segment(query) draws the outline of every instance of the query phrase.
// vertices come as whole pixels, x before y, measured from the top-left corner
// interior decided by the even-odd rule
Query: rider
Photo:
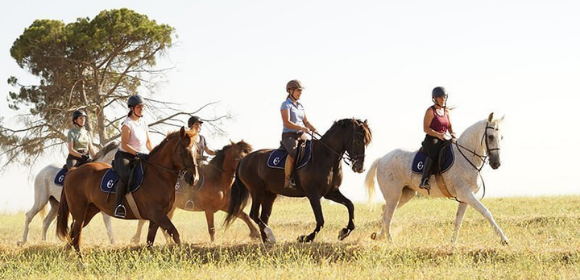
[[[199,133],[201,129],[203,122],[198,116],[191,116],[188,121],[188,126],[195,134],[194,138],[196,143],[197,153],[197,162],[203,161],[207,159],[204,155],[204,152],[211,156],[215,156],[216,155],[215,151],[211,150],[208,146],[205,137]]]
[[[126,118],[121,125],[121,142],[119,149],[115,155],[114,164],[114,168],[119,178],[116,183],[116,196],[114,216],[124,218],[126,214],[126,210],[122,202],[126,192],[131,170],[131,163],[137,158],[142,160],[147,159],[148,153],[152,148],[148,130],[148,125],[142,117],[145,106],[144,101],[140,95],[133,95],[129,97],[127,104],[130,110]]]
[[[68,131],[67,139],[68,149],[69,153],[66,160],[67,169],[69,170],[73,167],[77,167],[85,163],[89,162],[90,158],[94,156],[94,151],[88,131],[84,127],[87,116],[85,112],[76,109],[72,114],[72,122],[74,127]]]
[[[298,141],[302,139],[306,139],[305,133],[313,132],[317,133],[316,129],[307,119],[303,105],[298,101],[302,95],[303,87],[300,81],[296,80],[290,80],[285,87],[288,94],[286,99],[281,105],[281,115],[283,123],[283,127],[281,143],[282,146],[288,153],[285,165],[285,177],[284,188],[293,188],[293,183],[291,178],[297,152]]]
[[[446,133],[449,132],[452,139],[456,138],[451,122],[449,110],[446,106],[446,103],[448,95],[444,87],[435,87],[432,91],[432,101],[435,103],[427,109],[425,113],[423,128],[426,135],[422,145],[423,149],[428,155],[425,161],[421,182],[419,187],[428,191],[430,191],[429,180],[434,162],[438,159],[440,149],[446,140]]]

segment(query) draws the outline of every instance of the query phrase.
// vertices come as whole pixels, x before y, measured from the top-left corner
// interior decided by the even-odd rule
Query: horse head
[[[337,148],[336,153],[346,152],[347,158],[346,160],[349,161],[353,171],[357,173],[361,173],[364,172],[365,147],[372,141],[372,134],[367,122],[352,118],[353,119],[345,119],[337,121],[321,139],[323,141],[328,141],[331,147]]]
[[[192,131],[186,130],[183,126],[178,133],[178,142],[175,153],[173,153],[173,164],[179,169],[181,173],[185,172],[184,178],[187,183],[193,186],[198,182],[199,176],[196,160],[197,156],[196,153],[196,149],[192,149],[194,142],[194,135]]]
[[[486,151],[489,158],[489,162],[490,166],[494,169],[498,169],[501,164],[500,152],[501,148],[501,142],[503,138],[501,134],[500,126],[504,118],[498,119],[493,119],[493,111],[489,116],[487,122],[486,128],[483,137],[481,137],[485,139]]]

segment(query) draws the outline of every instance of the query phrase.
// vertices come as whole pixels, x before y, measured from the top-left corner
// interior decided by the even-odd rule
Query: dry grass
[[[486,220],[472,209],[468,209],[457,246],[450,245],[457,202],[445,200],[416,199],[397,211],[394,222],[395,245],[371,240],[369,235],[380,228],[381,205],[356,204],[355,218],[357,229],[343,242],[337,240],[338,231],[346,225],[348,216],[345,207],[325,201],[323,207],[326,225],[313,244],[300,244],[295,241],[298,236],[312,231],[315,224],[313,214],[306,199],[281,199],[275,203],[270,224],[278,240],[277,244],[265,245],[248,237],[249,232],[243,222],[237,221],[226,231],[218,225],[216,242],[210,245],[204,214],[178,211],[174,220],[184,242],[182,246],[167,245],[162,234],[158,234],[155,247],[149,248],[128,243],[136,228],[136,221],[113,220],[117,244],[110,245],[101,219],[97,216],[84,231],[82,247],[84,258],[83,263],[54,236],[54,226],[50,229],[48,242],[40,242],[41,222],[38,216],[32,223],[28,243],[22,247],[15,246],[21,237],[24,220],[24,213],[0,215],[0,279],[69,279],[73,278],[90,279],[115,278],[140,279],[347,279],[405,278],[409,279],[498,279],[576,279],[580,273],[580,197],[566,197],[518,198],[487,199],[483,201],[511,241],[510,245],[502,246]],[[223,221],[224,214],[216,214],[216,221]]]

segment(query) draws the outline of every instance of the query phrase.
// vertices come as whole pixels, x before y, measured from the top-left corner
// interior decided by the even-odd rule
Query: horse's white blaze
[[[491,212],[474,196],[480,189],[479,171],[475,167],[480,168],[484,163],[481,157],[473,155],[472,151],[481,156],[488,156],[490,161],[495,163],[495,168],[499,167],[500,161],[501,135],[500,125],[503,119],[493,121],[493,112],[489,118],[478,122],[469,127],[456,142],[463,147],[460,152],[457,145],[453,145],[455,156],[454,165],[442,175],[444,183],[451,195],[455,196],[464,203],[460,203],[457,211],[454,234],[451,240],[455,244],[465,211],[468,205],[473,207],[487,219],[495,231],[501,238],[501,243],[507,243],[508,240],[493,218]],[[421,174],[414,174],[410,169],[415,152],[396,149],[374,162],[366,175],[365,185],[371,197],[374,187],[374,178],[376,178],[386,203],[384,207],[381,232],[373,235],[376,239],[382,239],[385,235],[388,240],[392,242],[391,223],[395,210],[402,206],[415,196],[417,192],[427,196],[427,191],[419,188]],[[431,188],[429,197],[445,197],[433,175],[429,182]]]
[[[57,216],[58,204],[61,197],[62,186],[58,186],[54,183],[54,179],[64,164],[59,164],[53,163],[45,167],[36,175],[34,183],[34,203],[30,210],[26,212],[26,217],[24,231],[22,240],[18,241],[18,245],[26,244],[29,230],[29,226],[33,218],[42,210],[46,207],[47,203],[51,204],[50,210],[43,221],[42,241],[46,241],[47,237],[47,232],[50,225]],[[110,220],[110,216],[102,213],[103,218],[111,244],[115,243],[113,232]],[[117,149],[115,148],[110,151],[101,158],[95,158],[95,161],[109,163],[113,160]],[[55,200],[49,200],[52,196]]]

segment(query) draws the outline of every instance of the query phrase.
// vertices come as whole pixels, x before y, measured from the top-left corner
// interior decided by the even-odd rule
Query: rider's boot
[[[431,170],[432,168],[433,162],[430,157],[426,157],[423,170],[421,182],[419,186],[422,189],[426,189],[428,193],[429,195],[430,193],[429,178],[431,174]]]
[[[122,203],[123,198],[125,195],[127,187],[126,183],[122,182],[122,180],[118,180],[116,184],[117,184],[116,193],[116,199],[115,204],[116,206],[114,210],[114,216],[117,217],[121,218],[125,218],[126,214],[126,210],[124,205]]]
[[[295,160],[289,154],[286,158],[285,167],[284,169],[285,173],[285,177],[284,188],[294,188],[295,186],[295,184],[291,178],[292,176],[292,172],[294,168],[294,164]]]

